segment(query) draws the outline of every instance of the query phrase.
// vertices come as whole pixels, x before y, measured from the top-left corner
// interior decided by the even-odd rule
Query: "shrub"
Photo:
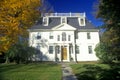
[[[112,63],[113,59],[114,61],[114,56],[112,55],[112,51],[110,49],[109,45],[105,43],[102,43],[102,42],[98,44],[95,49],[96,53],[96,56],[99,58],[102,63]]]

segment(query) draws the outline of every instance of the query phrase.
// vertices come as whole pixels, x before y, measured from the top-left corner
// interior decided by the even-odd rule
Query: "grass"
[[[118,64],[110,64],[112,65],[105,64],[91,63],[80,63],[78,64],[72,64],[71,66],[73,70],[73,71],[77,77],[78,79],[79,80],[120,80],[120,65]]]
[[[0,64],[0,80],[61,80],[62,74],[61,70],[61,66],[57,64],[53,63],[32,63],[30,64]]]

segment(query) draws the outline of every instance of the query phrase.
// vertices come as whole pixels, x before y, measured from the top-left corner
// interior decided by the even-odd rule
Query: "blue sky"
[[[94,15],[93,14],[94,10],[95,11],[93,7],[93,5],[98,1],[96,0],[48,0],[49,4],[52,4],[50,5],[54,8],[54,12],[60,13],[64,12],[67,13],[72,12],[76,13],[74,12],[79,13],[85,12],[88,20],[90,20],[95,26],[99,26],[103,24],[102,23],[100,20],[96,19]]]

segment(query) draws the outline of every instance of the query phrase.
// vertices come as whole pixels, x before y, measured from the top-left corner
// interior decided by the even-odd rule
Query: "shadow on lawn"
[[[120,66],[116,65],[110,65],[111,68],[109,69],[103,69],[102,67],[98,66],[85,64],[85,65],[79,68],[79,69],[82,68],[82,67],[86,69],[86,70],[77,74],[76,75],[78,79],[79,80],[120,80]]]

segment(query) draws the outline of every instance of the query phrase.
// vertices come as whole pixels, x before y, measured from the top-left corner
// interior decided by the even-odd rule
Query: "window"
[[[71,40],[71,36],[69,34],[68,36],[68,41],[70,41]]]
[[[58,41],[60,41],[60,35],[58,35],[57,40]]]
[[[49,46],[49,54],[53,54],[53,46]]]
[[[37,39],[41,39],[41,36],[37,36]]]
[[[90,54],[94,53],[92,51],[92,46],[88,46],[88,50],[89,54]]]
[[[54,37],[53,38],[53,33],[50,33],[49,39],[53,39]]]
[[[32,40],[36,39],[35,38],[35,34],[32,34]]]
[[[39,33],[37,33],[37,37],[35,38],[40,39],[41,39],[41,34]]]
[[[90,32],[88,32],[87,35],[87,39],[91,39]]]
[[[78,33],[77,31],[75,37],[76,35],[76,39],[78,39]]]
[[[69,50],[70,48],[70,54],[73,54],[73,46],[71,44]]]
[[[61,23],[66,23],[66,17],[61,17]]]
[[[40,50],[40,43],[37,43],[36,45],[36,49],[39,50]]]
[[[62,41],[66,41],[66,33],[64,31],[62,34]]]
[[[49,38],[52,39],[53,39],[53,36],[51,34]]]
[[[56,53],[59,54],[60,52],[60,46],[56,46]]]
[[[78,18],[79,24],[81,26],[85,26],[85,18]]]
[[[80,21],[81,25],[84,25],[84,20],[82,18]]]
[[[76,45],[76,54],[79,54],[79,47],[80,46]]]
[[[43,17],[43,25],[46,26],[48,25],[48,18],[47,17]]]

